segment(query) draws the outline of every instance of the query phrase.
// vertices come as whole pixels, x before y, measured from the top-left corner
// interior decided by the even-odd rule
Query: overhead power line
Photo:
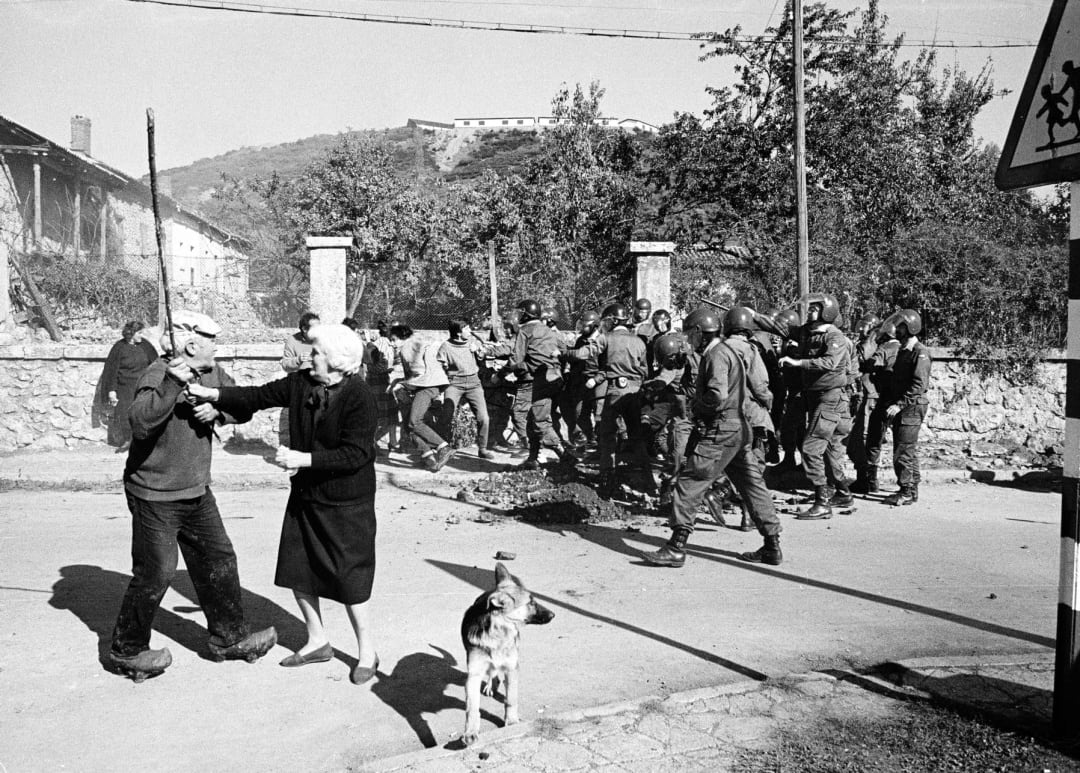
[[[501,22],[383,14],[360,13],[323,9],[312,9],[227,0],[126,0],[132,2],[195,9],[306,18],[321,18],[370,23],[500,32],[567,35],[614,38],[664,40],[700,41],[702,32],[691,32],[602,27],[588,27]],[[903,47],[975,49],[1033,48],[1037,45],[1032,42],[1006,42],[994,43],[929,40],[904,40],[899,45]],[[860,41],[850,36],[831,35],[827,36],[806,36],[805,41],[823,44],[857,44],[868,47],[891,48],[896,42]],[[736,35],[733,40],[746,43],[758,42],[758,37],[751,35]]]

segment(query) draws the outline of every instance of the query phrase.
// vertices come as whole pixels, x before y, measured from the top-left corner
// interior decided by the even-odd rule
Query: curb
[[[664,696],[652,694],[628,700],[609,703],[583,709],[572,709],[538,719],[484,732],[476,746],[466,748],[448,749],[443,746],[414,751],[363,763],[356,770],[366,773],[391,773],[422,765],[430,766],[437,761],[473,752],[533,733],[540,723],[572,724],[635,711],[648,704],[682,706],[723,696],[740,695],[791,682],[838,681],[833,677],[816,671],[770,678],[764,681],[748,680],[728,684],[697,688]],[[455,738],[447,743],[457,743],[459,739]]]

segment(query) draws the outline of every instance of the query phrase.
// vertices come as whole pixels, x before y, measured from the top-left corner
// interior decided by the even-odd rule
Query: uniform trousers
[[[918,436],[928,408],[926,404],[906,405],[892,420],[894,447],[894,469],[898,484],[903,488],[917,486],[921,479],[918,455]]]
[[[601,417],[598,435],[599,467],[601,471],[615,470],[618,446],[619,426],[619,418],[625,423],[629,444],[637,453],[641,449],[641,402],[640,383],[633,382],[624,387],[620,387],[617,382],[608,382]]]
[[[808,419],[806,435],[802,447],[802,459],[805,473],[815,487],[822,487],[831,482],[846,482],[845,464],[846,450],[844,443],[851,429],[851,422],[848,402],[843,389],[839,387],[822,391],[809,391],[804,393]]]
[[[229,647],[249,634],[241,605],[241,594],[236,555],[221,519],[214,495],[208,490],[196,498],[172,501],[149,501],[126,492],[127,505],[132,516],[132,578],[125,593],[112,635],[112,652],[123,657],[130,657],[148,649],[154,617],[176,571],[179,552],[183,554],[188,573],[207,622],[207,628],[215,644]]]
[[[715,482],[726,474],[738,492],[758,530],[764,536],[778,536],[782,529],[774,507],[771,494],[764,481],[762,463],[753,453],[750,443],[750,435],[746,428],[738,425],[722,424],[704,427],[695,425],[688,442],[685,463],[679,473],[675,484],[671,521],[672,527],[693,530],[697,512],[705,497]]]

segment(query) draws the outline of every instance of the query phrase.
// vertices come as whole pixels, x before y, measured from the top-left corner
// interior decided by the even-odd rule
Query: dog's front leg
[[[505,699],[505,706],[504,725],[508,726],[520,722],[518,710],[518,683],[519,673],[517,669],[507,669],[504,673],[502,685]]]
[[[466,724],[462,739],[465,746],[469,746],[476,742],[480,727],[480,711],[482,674],[478,671],[474,671],[474,663],[469,663],[470,668],[466,683]]]

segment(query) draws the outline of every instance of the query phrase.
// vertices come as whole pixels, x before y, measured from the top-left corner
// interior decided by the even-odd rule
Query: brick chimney
[[[71,119],[71,150],[81,152],[91,156],[91,119],[80,115],[74,115]]]

